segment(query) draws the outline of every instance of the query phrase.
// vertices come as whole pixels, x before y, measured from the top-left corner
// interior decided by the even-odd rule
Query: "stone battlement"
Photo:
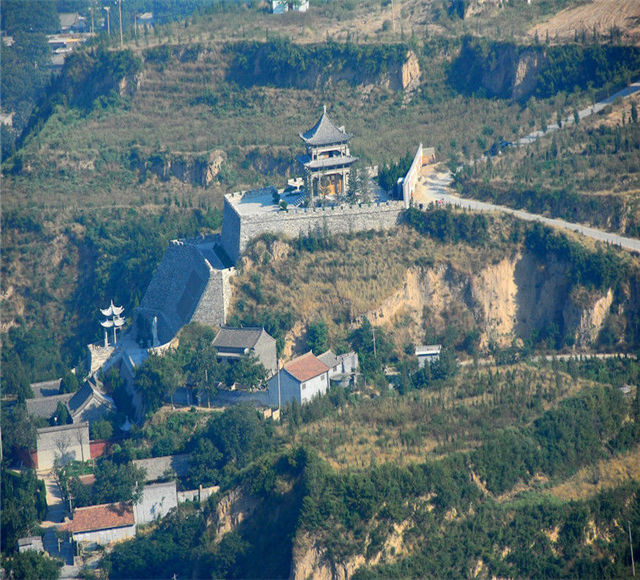
[[[250,193],[248,197],[244,194],[230,194],[225,197],[222,236],[224,249],[234,262],[238,260],[252,239],[266,233],[281,234],[291,238],[315,233],[346,234],[367,230],[377,230],[388,229],[399,224],[405,205],[403,201],[389,201],[377,203],[305,208],[292,208],[285,211],[272,204],[261,207],[243,207],[243,202],[259,200],[261,196]]]

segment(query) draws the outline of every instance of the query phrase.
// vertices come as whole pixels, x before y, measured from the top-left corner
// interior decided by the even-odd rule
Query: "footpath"
[[[46,552],[52,557],[61,559],[64,563],[61,569],[61,578],[66,579],[79,578],[79,567],[74,564],[73,544],[68,540],[59,539],[56,534],[57,525],[63,522],[67,512],[59,485],[54,473],[50,472],[41,476],[45,483],[47,504],[48,508],[46,518],[41,525],[44,530],[43,545]]]

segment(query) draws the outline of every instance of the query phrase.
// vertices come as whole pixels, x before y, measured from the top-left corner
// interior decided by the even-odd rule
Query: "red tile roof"
[[[132,505],[122,502],[118,503],[106,504],[81,508],[76,508],[73,513],[73,519],[62,524],[58,529],[73,532],[80,532],[95,531],[133,525],[135,521]]]
[[[295,378],[299,381],[303,382],[311,379],[328,371],[329,367],[322,362],[309,351],[309,352],[295,359],[284,365],[284,369]]]

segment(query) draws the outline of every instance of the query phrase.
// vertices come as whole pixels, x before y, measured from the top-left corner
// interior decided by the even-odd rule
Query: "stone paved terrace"
[[[277,214],[281,212],[280,208],[273,203],[273,194],[276,190],[281,196],[281,199],[289,204],[291,211],[296,209],[290,206],[303,195],[299,192],[295,192],[287,194],[283,194],[282,190],[277,190],[274,186],[260,189],[233,193],[225,196],[240,216],[254,216],[264,214]],[[370,178],[370,186],[372,193],[372,203],[382,203],[390,201],[390,197],[382,189],[375,180]],[[335,199],[328,198],[328,206],[343,205],[335,202]]]

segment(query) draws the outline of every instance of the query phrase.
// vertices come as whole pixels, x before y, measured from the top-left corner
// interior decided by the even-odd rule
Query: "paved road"
[[[591,115],[596,114],[603,110],[607,105],[612,104],[617,98],[626,98],[640,90],[640,81],[636,81],[628,86],[612,95],[606,99],[597,103],[578,112],[579,119],[583,119]],[[533,142],[547,133],[555,131],[560,128],[557,123],[552,123],[547,126],[546,132],[539,130],[519,139],[516,143],[520,146],[525,146]],[[574,124],[574,117],[571,115],[562,120],[562,126],[569,126]]]
[[[479,211],[498,211],[512,214],[521,219],[529,221],[537,221],[550,226],[580,233],[586,236],[604,243],[619,246],[631,251],[640,252],[640,240],[623,236],[582,225],[573,223],[557,218],[551,218],[508,207],[456,196],[451,188],[452,176],[450,172],[437,173],[421,178],[422,190],[416,199],[417,203],[428,203],[432,202],[450,204]],[[604,100],[578,112],[580,119],[599,112],[619,98],[625,98],[640,91],[640,81],[636,81],[627,87]],[[546,134],[540,130],[519,139],[516,145],[521,146],[529,145]],[[563,126],[573,125],[574,120],[572,115],[563,121]],[[558,124],[549,124],[546,133],[559,129]],[[487,159],[484,155],[481,159]]]
[[[450,187],[451,177],[443,173],[433,178],[427,178],[423,180],[424,187],[422,201],[428,203],[434,201],[468,208],[477,211],[509,213],[523,220],[543,223],[550,226],[580,233],[586,236],[604,243],[619,246],[626,249],[640,253],[640,240],[622,236],[582,225],[568,222],[558,218],[551,218],[495,204],[459,197],[453,194]]]

